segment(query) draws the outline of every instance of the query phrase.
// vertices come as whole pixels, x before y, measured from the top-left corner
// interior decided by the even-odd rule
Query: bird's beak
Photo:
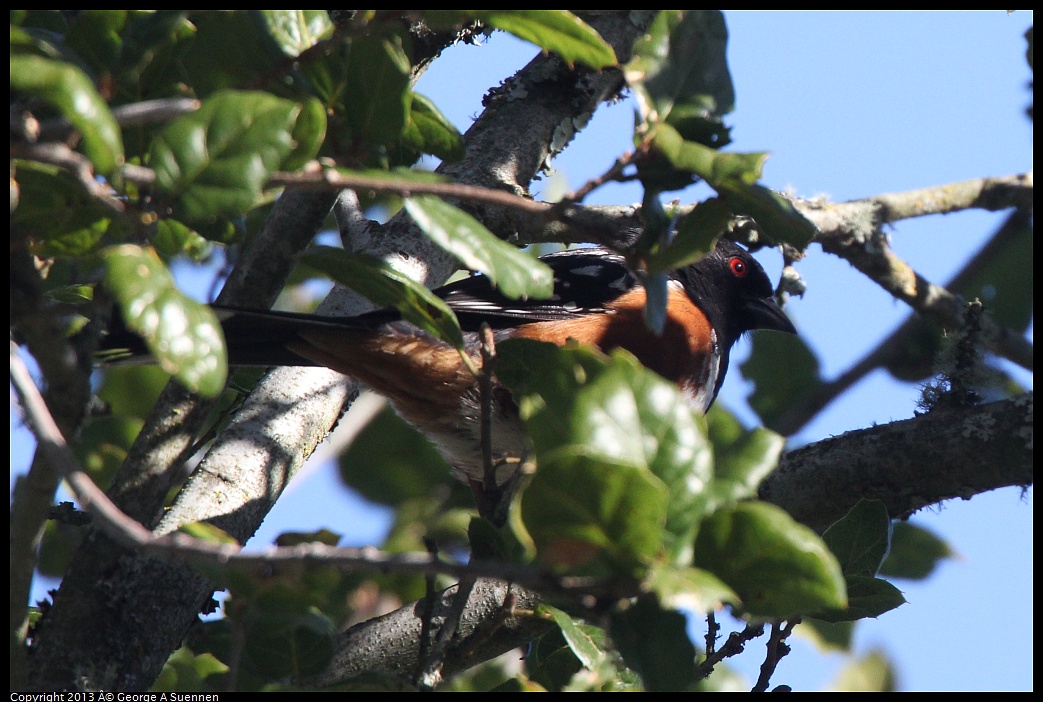
[[[745,301],[745,307],[750,319],[755,322],[752,326],[753,330],[767,329],[796,334],[796,329],[781,307],[771,298],[757,298]]]

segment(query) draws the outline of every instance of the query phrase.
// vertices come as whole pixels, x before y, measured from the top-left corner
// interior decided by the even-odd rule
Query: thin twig
[[[67,481],[82,508],[91,512],[108,535],[124,546],[139,547],[149,542],[152,536],[148,530],[119,510],[83,471],[50,413],[17,350],[17,346],[12,341],[10,356],[10,376],[19,401],[25,412],[25,417],[38,442],[38,451],[42,452],[47,460],[57,467]]]
[[[704,639],[705,653],[707,657],[713,656],[716,650],[716,642],[721,628],[719,623],[717,623],[715,615],[712,611],[707,613],[707,631]]]
[[[112,117],[121,128],[168,122],[180,116],[198,110],[201,104],[199,100],[192,98],[178,98],[174,97],[143,101],[122,105],[112,109]],[[38,141],[60,141],[66,139],[76,128],[65,118],[59,117],[41,121]]]
[[[32,143],[16,142],[10,145],[10,153],[12,158],[31,160],[58,166],[70,173],[93,200],[117,213],[123,213],[125,209],[124,204],[114,196],[111,188],[106,184],[98,181],[95,177],[92,163],[88,158],[74,151],[64,144],[53,142],[30,144]]]
[[[756,692],[766,691],[771,678],[780,660],[788,654],[790,650],[785,640],[792,632],[794,627],[801,620],[790,620],[788,628],[785,622],[771,624],[771,632],[766,647],[766,657],[761,666],[759,678],[751,691]]]
[[[589,180],[581,187],[563,197],[561,201],[555,205],[555,209],[562,210],[581,201],[592,191],[608,182],[613,181],[621,182],[627,179],[623,174],[624,169],[634,162],[634,152],[627,152],[615,161],[604,173]]]
[[[897,299],[946,328],[957,328],[962,312],[961,300],[946,289],[929,281],[890,249],[881,230],[882,225],[902,219],[974,208],[996,210],[1014,207],[1031,207],[1033,175],[1029,173],[997,178],[984,178],[835,204],[796,200],[793,204],[821,230],[816,237],[824,250],[846,260]],[[987,315],[982,321],[983,336],[990,340],[990,350],[1028,369],[1033,368],[1033,345],[1020,334],[1007,330]]]
[[[265,187],[293,186],[334,190],[348,189],[378,193],[391,193],[406,197],[415,194],[431,194],[473,202],[500,205],[539,215],[545,214],[552,206],[546,203],[536,201],[496,189],[449,182],[421,182],[394,178],[394,174],[382,177],[330,170],[318,172],[274,172]]]
[[[711,654],[708,654],[702,662],[696,668],[695,680],[700,680],[710,676],[716,664],[727,658],[737,655],[744,650],[745,644],[763,634],[763,624],[749,624],[740,632],[731,632],[724,645]]]

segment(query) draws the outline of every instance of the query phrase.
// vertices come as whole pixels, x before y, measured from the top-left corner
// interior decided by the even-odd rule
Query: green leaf
[[[861,575],[846,575],[845,580],[848,599],[848,607],[824,609],[808,615],[832,623],[855,621],[865,618],[875,618],[904,604],[906,601],[900,591],[890,583],[883,579]]]
[[[111,76],[111,84],[118,91],[112,102],[134,102],[149,99],[161,99],[183,94],[186,83],[184,62],[195,48],[196,28],[187,18],[185,10],[161,10],[157,11],[127,11],[127,22],[120,32],[119,54],[110,64],[97,67],[98,74]],[[147,148],[147,140],[135,141],[127,145],[131,155],[140,156],[137,148]],[[84,37],[84,44],[92,43],[92,37]],[[202,95],[196,90],[197,97]]]
[[[702,522],[695,546],[694,565],[710,571],[719,577],[741,597],[746,611],[754,615],[786,618],[830,608],[841,608],[847,605],[844,581],[839,565],[824,543],[808,528],[797,523],[778,507],[760,502],[748,502],[731,507],[719,509]]]
[[[987,310],[1001,325],[1021,333],[1026,331],[1033,318],[1033,296],[1025,294],[1025,282],[1033,277],[1033,247],[1034,243],[1033,220],[1030,213],[1015,211],[1008,218],[994,238],[975,258],[966,275],[961,274],[948,289],[963,296],[966,300],[981,299]]]
[[[695,530],[706,511],[706,490],[713,471],[713,456],[706,438],[704,420],[693,414],[687,402],[676,387],[640,365],[630,354],[617,350],[607,359],[593,348],[563,347],[518,338],[499,344],[496,373],[500,381],[511,388],[534,445],[540,469],[560,451],[575,451],[610,462],[632,465],[657,477],[667,489],[665,529],[662,536],[668,555],[677,562],[688,562]]]
[[[567,10],[517,10],[503,11],[487,10],[471,12],[472,16],[498,29],[504,30],[545,50],[558,54],[570,65],[578,62],[595,69],[599,69],[615,65],[617,61],[614,51],[595,30]]]
[[[259,12],[270,35],[277,43],[280,49],[288,56],[296,58],[303,52],[332,35],[334,28],[327,11],[323,10],[260,10]]]
[[[367,499],[384,505],[397,506],[409,500],[432,494],[439,485],[444,489],[450,484],[450,470],[428,439],[411,427],[389,408],[385,408],[366,425],[339,459],[342,479]]]
[[[834,623],[827,622],[823,620],[806,617],[801,622],[798,628],[801,637],[809,640],[822,652],[852,652],[854,644],[854,623],[849,621]]]
[[[180,254],[185,254],[196,260],[201,260],[211,249],[211,243],[186,225],[172,218],[158,219],[156,233],[152,239],[152,243],[158,254],[167,259],[172,258]]]
[[[277,73],[277,67],[287,59],[258,11],[222,11],[202,10],[193,12],[188,16],[195,30],[190,51],[185,52],[178,64],[184,81],[191,85],[198,97],[205,98],[221,90],[256,85],[278,89],[281,82],[271,80]]]
[[[169,657],[157,679],[150,688],[150,692],[169,693],[177,692],[188,693],[219,688],[207,684],[207,677],[228,672],[229,667],[211,653],[194,654],[187,646],[182,646]]]
[[[370,300],[379,307],[396,307],[404,319],[459,349],[463,349],[463,336],[455,315],[446,303],[425,287],[380,259],[368,255],[352,254],[336,247],[316,246],[299,256],[300,262],[322,272]]]
[[[570,65],[578,62],[595,69],[616,65],[617,61],[614,51],[595,30],[569,11],[561,10],[427,10],[422,14],[430,26],[439,29],[451,29],[477,20],[492,27],[506,31],[521,39],[532,43],[546,51],[556,53]]]
[[[103,98],[99,95],[90,79],[78,68],[71,64],[34,55],[21,54],[10,56],[10,90],[40,98],[55,106],[83,136],[83,150],[99,174],[109,175],[123,162],[124,156],[120,129]]]
[[[800,336],[785,334],[753,334],[751,355],[740,366],[743,376],[752,381],[754,386],[747,399],[766,427],[776,427],[789,408],[798,406],[819,391],[823,386],[818,359],[804,340]]]
[[[736,214],[743,214],[752,217],[771,239],[778,243],[787,243],[801,250],[807,247],[818,232],[817,227],[794,207],[792,203],[781,195],[761,185],[748,183],[735,179],[725,179],[713,187],[728,200],[729,205]]]
[[[143,421],[154,407],[160,395],[170,380],[169,374],[153,364],[134,365],[130,364],[106,367],[101,385],[97,390],[98,398],[104,402],[109,412],[118,417],[128,417]]]
[[[878,500],[868,500],[862,499],[841,519],[830,526],[823,535],[823,540],[837,558],[845,575],[860,575],[875,576],[889,550],[891,533],[891,520],[883,503]]]
[[[661,550],[661,533],[668,496],[662,483],[647,472],[631,465],[585,455],[578,450],[561,449],[540,463],[537,472],[521,498],[521,516],[537,551],[537,561],[551,568],[593,575],[635,577]]]
[[[650,570],[644,584],[647,589],[656,595],[660,602],[671,608],[693,612],[708,612],[717,610],[724,604],[740,606],[742,601],[737,594],[714,574],[702,569],[666,564],[656,564]]]
[[[124,414],[96,418],[84,427],[79,435],[75,451],[77,458],[96,484],[104,488],[109,486],[112,478],[125,460],[127,453],[141,429],[143,422],[140,418]],[[164,377],[169,383],[169,376]]]
[[[921,526],[907,522],[898,522],[893,525],[893,529],[890,552],[880,569],[880,575],[917,580],[923,580],[932,574],[942,560],[956,557],[955,553],[945,541],[929,530]]]
[[[184,296],[177,289],[170,273],[153,251],[130,245],[106,248],[102,253],[106,268],[104,283],[116,298],[127,326],[144,340],[162,368],[173,375],[185,386],[207,397],[214,397],[223,389],[227,375],[226,347],[220,325],[211,309]]]
[[[647,259],[648,274],[670,271],[695,263],[712,250],[720,237],[725,231],[733,215],[721,198],[712,198],[699,204],[678,222],[676,236],[668,245],[653,252]]]
[[[431,154],[447,162],[456,162],[464,156],[464,148],[461,136],[454,125],[440,112],[435,104],[423,95],[414,92],[410,108],[409,119],[403,132],[401,146],[418,154]],[[401,161],[411,163],[415,160],[416,156],[408,157],[402,156]]]
[[[221,91],[204,100],[198,111],[175,119],[157,135],[150,150],[149,164],[156,172],[156,190],[169,200],[176,217],[188,222],[203,221],[219,216],[229,217],[242,214],[259,202],[266,180],[293,154],[294,160],[299,160],[302,152],[315,148],[314,108],[305,109],[309,126],[301,132],[309,132],[314,141],[302,146],[294,141],[303,105],[260,92]]]
[[[105,242],[106,236],[112,229],[118,234],[126,228],[125,222],[113,216],[112,210],[99,204],[81,185],[56,166],[30,161],[13,161],[13,177],[19,186],[20,195],[17,209],[12,214],[12,222],[33,235],[33,253],[43,257],[66,256],[81,256],[95,251]]]
[[[758,485],[777,467],[785,442],[784,437],[764,428],[746,429],[740,425],[738,433],[727,443],[716,430],[728,412],[715,405],[707,416],[716,457],[711,493],[713,502],[711,509],[721,505],[730,504],[756,496]]]
[[[624,76],[638,99],[639,132],[654,132],[659,124],[664,122],[673,126],[683,139],[718,148],[729,143],[728,130],[723,126],[722,117],[734,109],[734,91],[726,60],[727,31],[722,13],[718,11],[675,11],[660,11],[643,39],[635,44],[633,56],[625,67]]]
[[[627,665],[639,673],[647,691],[651,692],[684,690],[695,681],[695,649],[686,632],[687,626],[685,617],[679,612],[662,608],[655,597],[640,597],[633,606],[613,613],[609,631]]]
[[[307,98],[301,104],[301,110],[294,124],[292,134],[294,147],[290,154],[280,165],[280,169],[290,171],[297,170],[316,157],[325,140],[327,127],[326,110],[322,103],[316,98]]]
[[[271,681],[288,676],[299,677],[317,674],[326,668],[333,655],[334,625],[327,617],[292,588],[278,586],[269,588],[258,596],[250,608],[243,624],[245,631],[245,652],[250,662]]]
[[[764,153],[724,153],[685,138],[669,124],[660,124],[655,127],[652,141],[653,155],[665,160],[675,169],[683,173],[692,173],[701,177],[723,197],[732,213],[753,217],[774,241],[789,243],[803,250],[818,230],[784,197],[756,183],[768,154]],[[664,189],[675,189],[677,175],[668,171],[664,175],[643,166],[642,180],[646,185]],[[654,157],[650,163],[657,164]]]
[[[558,626],[568,646],[583,666],[592,670],[597,664],[603,653],[599,646],[593,640],[585,629],[567,613],[553,606],[542,604],[536,610],[536,615],[553,620]]]
[[[511,299],[544,298],[550,297],[553,291],[553,273],[548,266],[498,238],[471,216],[437,197],[428,195],[416,195],[405,200],[404,206],[421,230],[441,247],[458,258],[465,267],[486,274],[503,294]]]
[[[353,38],[348,51],[343,85],[351,92],[342,98],[343,112],[351,129],[352,137],[370,144],[390,145],[398,139],[408,122],[412,95],[410,89],[411,66],[398,37],[385,37],[370,36]]]
[[[178,529],[179,532],[200,540],[222,544],[237,544],[236,539],[220,528],[208,523],[202,522],[193,522],[182,525]]]
[[[85,10],[77,13],[65,35],[65,41],[72,50],[87,63],[96,75],[102,75],[111,71],[122,50],[123,41],[121,35],[125,31],[128,20],[129,10]]]
[[[327,529],[321,529],[313,532],[283,532],[275,540],[276,545],[282,547],[318,543],[333,547],[337,546],[342,536]]]

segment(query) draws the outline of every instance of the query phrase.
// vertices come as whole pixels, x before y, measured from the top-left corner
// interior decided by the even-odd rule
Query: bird
[[[795,327],[774,298],[771,281],[759,263],[743,247],[722,238],[705,257],[668,273],[665,323],[658,334],[645,323],[646,287],[619,253],[600,247],[570,249],[541,256],[554,273],[553,293],[550,298],[517,300],[505,297],[486,275],[473,275],[433,291],[454,311],[465,335],[465,352],[477,360],[480,350],[479,332],[484,324],[491,329],[495,343],[519,337],[561,345],[575,341],[607,352],[621,347],[635,356],[643,365],[677,385],[693,410],[704,414],[716,399],[726,374],[732,347],[747,331],[768,330],[796,334]],[[476,378],[455,347],[402,320],[397,310],[383,309],[348,318],[214,306],[226,339],[229,365],[268,366],[324,366],[357,379],[387,398],[398,414],[428,437],[453,469],[455,476],[479,491],[486,468],[481,447],[481,399]],[[511,393],[497,384],[492,394],[492,452],[501,467],[509,466],[504,457],[525,455],[528,442]],[[102,347],[129,347],[124,334],[115,334]],[[496,469],[496,484],[506,480],[513,471]]]

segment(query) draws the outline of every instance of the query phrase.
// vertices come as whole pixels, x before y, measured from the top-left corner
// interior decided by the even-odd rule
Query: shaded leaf
[[[388,145],[396,141],[402,133],[408,121],[412,96],[410,89],[411,66],[398,37],[367,36],[353,38],[348,49],[343,86],[350,88],[350,95],[342,96],[339,104],[351,129],[351,136],[366,143]]]
[[[719,148],[729,143],[728,130],[723,125],[721,117],[734,109],[734,92],[726,60],[727,31],[722,13],[718,11],[674,11],[660,12],[642,40],[636,42],[632,58],[625,67],[625,77],[637,97],[643,131],[655,131],[657,125],[664,122],[673,126],[684,139]]]
[[[878,500],[868,500],[862,499],[842,518],[830,526],[823,535],[823,540],[837,558],[845,575],[861,575],[874,576],[878,571],[890,548],[891,520],[883,503]]]
[[[650,474],[636,467],[586,455],[576,450],[561,449],[539,463],[539,468],[521,498],[521,516],[536,548],[538,562],[555,569],[604,576],[612,575],[633,577],[659,553],[667,494],[663,485]]]
[[[613,613],[611,618],[610,633],[627,665],[639,673],[647,692],[685,690],[695,679],[695,649],[687,634],[686,619],[680,612],[663,608],[653,597],[640,597],[633,606]]]
[[[706,439],[703,418],[694,415],[678,388],[642,366],[628,353],[617,350],[607,359],[593,348],[563,347],[516,338],[498,345],[497,377],[513,391],[536,452],[541,472],[547,460],[555,460],[559,452],[578,452],[593,459],[633,466],[656,476],[666,488],[666,522],[662,537],[668,554],[678,562],[688,562],[694,532],[705,511],[707,485],[712,476],[713,457]]]
[[[797,335],[783,334],[753,334],[751,355],[740,366],[743,376],[754,382],[754,389],[748,396],[748,402],[768,428],[774,427],[790,407],[799,405],[819,391],[823,384],[818,359],[804,340]]]
[[[463,336],[454,313],[443,300],[436,296],[426,287],[394,268],[384,261],[373,256],[349,253],[339,248],[324,246],[317,246],[299,255],[300,262],[322,272],[370,300],[379,307],[395,307],[404,319],[459,349],[463,348]]]
[[[279,535],[275,540],[275,544],[280,547],[287,546],[293,546],[303,544],[318,543],[333,547],[337,546],[342,536],[327,529],[321,529],[313,532],[285,532]]]
[[[672,270],[692,264],[714,249],[717,240],[725,231],[732,218],[732,213],[720,198],[712,198],[698,204],[694,209],[680,220],[674,239],[667,245],[653,252],[647,260],[649,274]]]
[[[879,572],[882,576],[922,580],[932,574],[942,560],[956,557],[955,553],[945,541],[929,530],[919,525],[906,522],[894,523],[890,551]]]
[[[875,618],[904,604],[906,601],[901,593],[895,586],[883,579],[862,575],[846,575],[845,580],[849,605],[843,608],[831,608],[811,613],[809,616],[833,623],[848,621],[855,621],[865,618]]]
[[[369,500],[388,505],[399,505],[407,500],[429,495],[435,486],[449,484],[449,468],[427,438],[410,426],[389,408],[385,408],[367,424],[340,458],[339,463],[343,480]]]
[[[738,593],[747,612],[759,616],[786,617],[818,611],[826,607],[846,607],[845,585],[838,563],[823,542],[808,528],[797,523],[778,507],[760,502],[749,502],[717,510],[702,522],[695,546],[694,565],[714,573]]]
[[[317,674],[327,667],[333,655],[333,637],[335,632],[332,622],[315,607],[311,605],[293,589],[286,587],[269,587],[256,598],[243,621],[245,632],[245,651],[254,667],[271,681],[288,676],[299,677]]]
[[[447,162],[455,162],[464,156],[464,149],[462,138],[455,126],[441,113],[433,102],[418,93],[414,93],[410,108],[409,118],[402,135],[402,146],[419,154],[431,154]],[[413,162],[417,156],[407,158],[403,156],[402,161]]]
[[[106,237],[113,228],[118,235],[127,225],[119,218],[114,218],[112,210],[103,206],[78,183],[56,166],[30,161],[13,161],[13,177],[20,190],[19,205],[12,214],[12,221],[32,235],[31,247],[34,253],[45,258],[56,256],[79,256],[93,252],[106,241]]]

